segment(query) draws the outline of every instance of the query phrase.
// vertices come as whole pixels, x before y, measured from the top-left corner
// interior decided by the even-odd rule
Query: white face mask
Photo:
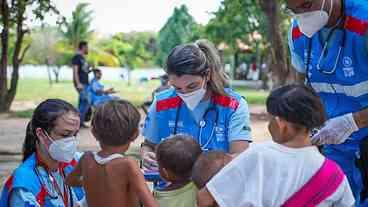
[[[325,26],[328,22],[330,16],[333,9],[333,2],[334,1],[330,0],[331,4],[329,13],[323,10],[326,0],[323,0],[323,4],[322,5],[321,10],[302,13],[300,14],[295,14],[295,17],[298,21],[298,23],[300,27],[301,32],[310,38]]]
[[[206,81],[205,80],[201,88],[195,91],[188,93],[181,93],[177,92],[178,96],[183,100],[189,109],[193,111],[203,98],[205,96],[206,90],[204,87],[206,83]]]
[[[53,159],[57,161],[62,162],[68,163],[72,161],[76,152],[77,152],[77,141],[75,136],[64,138],[58,140],[54,140],[45,132],[47,136],[52,142],[49,147],[48,149],[49,153],[52,158]]]

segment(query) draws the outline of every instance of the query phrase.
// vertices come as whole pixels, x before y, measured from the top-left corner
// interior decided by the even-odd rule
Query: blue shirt
[[[229,143],[236,141],[252,141],[251,135],[250,122],[250,118],[248,106],[247,102],[242,98],[239,103],[239,106],[233,114],[229,123],[229,132],[228,139]],[[143,135],[145,139],[152,143],[157,144],[161,143],[161,139],[158,135],[158,131],[161,130],[157,127],[156,116],[156,100],[154,100],[151,106],[150,106],[146,120],[145,127],[143,130]],[[187,116],[191,116],[198,124],[201,121],[207,109],[209,108],[210,102],[209,100],[205,101],[201,101],[195,109]]]

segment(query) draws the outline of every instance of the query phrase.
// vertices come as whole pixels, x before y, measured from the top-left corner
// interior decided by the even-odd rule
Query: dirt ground
[[[25,119],[15,118],[9,115],[0,115],[0,189],[2,188],[2,184],[5,178],[14,170],[21,160],[21,155],[22,145],[25,133],[25,129],[27,124],[29,120]],[[267,129],[267,119],[264,106],[250,106],[252,135],[255,142],[259,142],[270,139],[269,133]],[[78,135],[79,143],[79,147],[80,151],[94,150],[98,150],[98,144],[91,134],[89,129],[82,129]],[[143,139],[142,137],[139,137],[132,146],[132,150],[136,152],[141,143]]]

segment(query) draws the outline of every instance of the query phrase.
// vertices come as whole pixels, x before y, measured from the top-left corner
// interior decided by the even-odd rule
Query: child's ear
[[[132,137],[130,139],[131,142],[135,141],[138,137],[139,135],[139,130],[137,129],[134,133]]]
[[[169,171],[165,168],[162,167],[161,170],[162,175],[161,175],[164,180],[171,181],[172,179],[171,180],[171,175]]]

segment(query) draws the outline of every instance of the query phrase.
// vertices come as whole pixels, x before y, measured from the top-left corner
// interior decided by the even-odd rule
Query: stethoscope
[[[40,175],[40,173],[37,165],[36,167],[35,165],[34,170],[39,181],[42,187],[45,189],[47,194],[50,199],[54,200],[59,198],[59,196],[61,196],[64,203],[64,200],[63,195],[59,195],[59,193],[55,191],[51,192],[49,190],[47,187],[46,183],[45,183]],[[68,190],[69,198],[69,202],[71,207],[73,207],[73,196],[71,190],[71,188],[67,186],[68,187],[64,188]],[[54,187],[52,188],[55,188],[54,184],[49,185]]]
[[[346,31],[344,28],[343,31],[342,42],[339,48],[337,56],[335,60],[334,65],[332,69],[326,70],[322,69],[321,64],[323,58],[327,56],[327,53],[329,42],[337,29],[341,22],[338,22],[336,26],[330,30],[327,36],[327,38],[324,44],[321,54],[319,58],[316,66],[318,71],[322,73],[327,75],[331,75],[335,73],[337,68],[338,63],[341,58],[341,56],[345,47],[346,41]],[[309,71],[309,66],[311,61],[312,49],[312,38],[309,39],[308,52],[308,56],[305,65],[306,70]],[[345,9],[344,0],[341,0],[343,6],[342,7],[342,22],[346,21],[345,20]],[[308,81],[309,82],[308,74],[306,75]]]
[[[208,145],[210,144],[213,139],[213,136],[218,124],[219,118],[219,111],[213,104],[211,100],[211,105],[205,112],[201,120],[198,125],[199,125],[198,140],[200,147],[201,145],[202,150],[207,150]],[[205,120],[205,119],[207,116],[211,111],[215,112],[215,122],[213,127],[212,128],[210,135],[205,143],[202,143],[202,133],[207,124]],[[181,103],[176,112],[176,116],[174,128],[174,135],[176,135],[177,134],[178,124],[180,117],[181,105],[182,105]]]

